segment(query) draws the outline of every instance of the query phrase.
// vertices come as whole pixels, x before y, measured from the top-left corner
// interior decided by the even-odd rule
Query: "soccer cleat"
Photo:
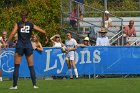
[[[75,78],[78,79],[78,77]]]
[[[33,86],[34,89],[40,88],[37,86]]]
[[[73,77],[70,77],[70,79],[73,79]]]
[[[16,85],[15,87],[10,87],[9,89],[15,90],[18,89]]]

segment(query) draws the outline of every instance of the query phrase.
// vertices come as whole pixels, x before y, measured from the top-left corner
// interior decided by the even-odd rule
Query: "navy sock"
[[[36,76],[34,68],[34,66],[29,66],[30,74],[32,80],[33,86],[35,85],[36,87]]]
[[[19,74],[19,70],[20,64],[14,64],[14,68],[13,79],[13,87],[17,86],[17,83]]]

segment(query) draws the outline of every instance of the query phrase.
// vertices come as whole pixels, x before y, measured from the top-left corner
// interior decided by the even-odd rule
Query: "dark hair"
[[[67,32],[67,34],[70,34],[71,38],[73,37],[71,32]]]
[[[28,17],[28,11],[24,10],[23,11],[22,10],[20,14],[22,18],[23,15],[24,16]]]
[[[66,33],[72,35],[72,33],[70,32],[68,32]]]
[[[26,18],[28,18],[28,13],[29,15],[28,11],[24,10],[22,12],[21,10],[20,16]],[[25,26],[25,22],[27,21],[22,21],[22,23],[21,28]]]

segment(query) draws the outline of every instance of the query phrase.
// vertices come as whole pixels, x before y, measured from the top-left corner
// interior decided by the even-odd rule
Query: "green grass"
[[[32,84],[30,80],[19,80],[18,85],[18,90],[9,90],[10,85],[11,87],[12,81],[6,81],[0,82],[0,93],[140,93],[140,78],[105,78],[103,79],[89,79],[67,80],[39,80],[37,81],[39,88],[40,89],[33,89]]]

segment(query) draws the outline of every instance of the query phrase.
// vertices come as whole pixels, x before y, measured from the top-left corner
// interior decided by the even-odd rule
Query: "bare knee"
[[[22,57],[22,56],[17,53],[15,53],[14,58],[14,64],[20,64]]]
[[[28,66],[33,66],[33,55],[31,54],[32,55],[27,55],[26,57],[28,64]]]
[[[68,69],[71,69],[71,65],[69,60],[66,60]]]
[[[75,61],[73,60],[71,60],[72,67],[75,69],[76,68]]]

